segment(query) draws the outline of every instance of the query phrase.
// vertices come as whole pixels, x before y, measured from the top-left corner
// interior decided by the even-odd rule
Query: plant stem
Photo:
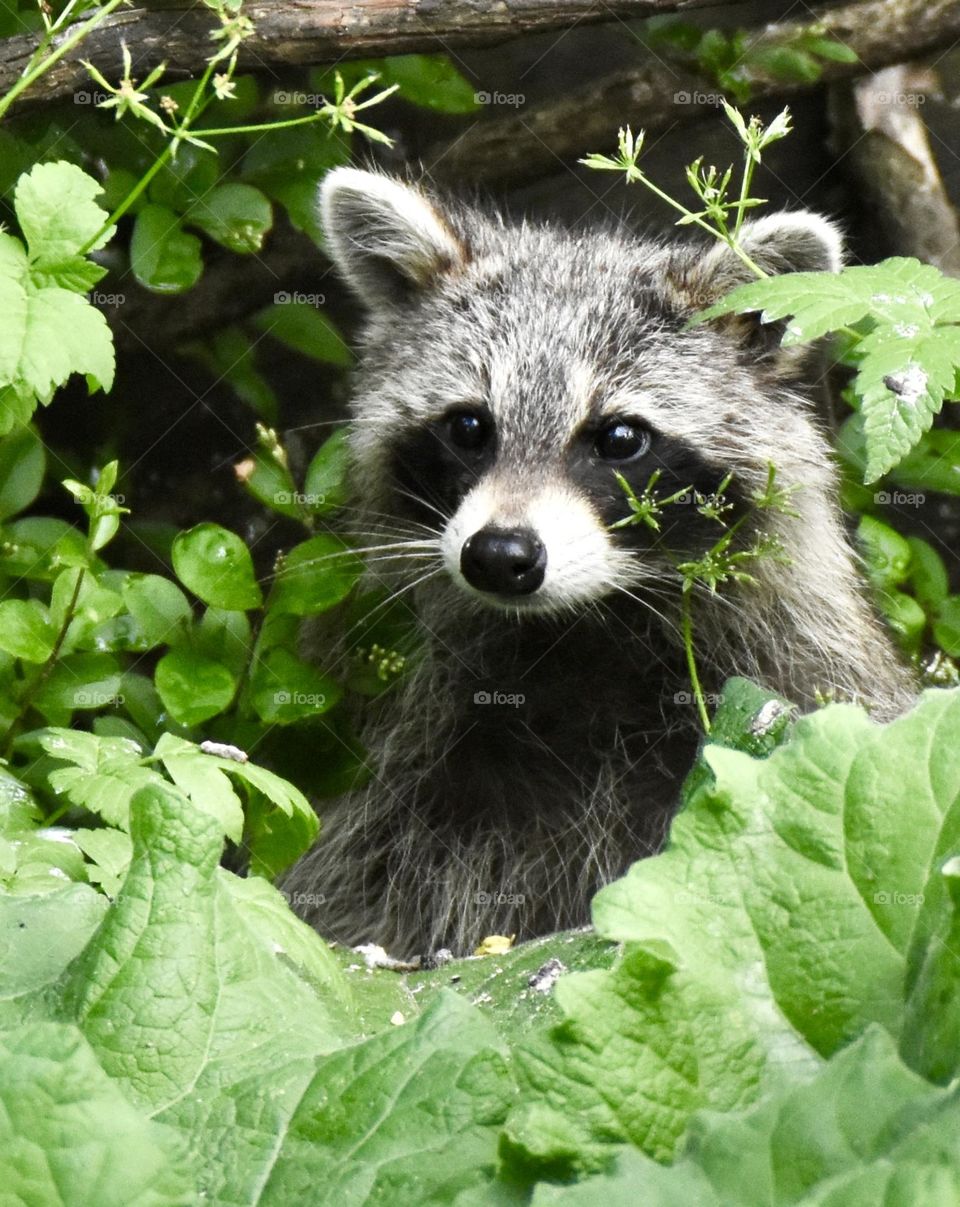
[[[327,115],[321,109],[315,113],[303,117],[275,122],[262,123],[253,125],[208,129],[202,129],[203,138],[243,134],[277,130],[314,123]]]
[[[711,724],[699,675],[694,651],[691,606],[691,589],[685,584],[682,599],[682,631],[689,677],[703,728],[708,736],[711,731]]]
[[[18,97],[79,43],[114,10],[125,0],[108,0],[88,21],[80,25],[62,42],[58,48],[40,62],[28,69],[13,86],[0,100],[0,121]]]
[[[57,662],[70,625],[74,618],[81,589],[87,571],[86,567],[80,567],[77,580],[70,600],[66,609],[63,621],[50,654],[37,675],[24,694],[17,713],[10,725],[4,751],[4,758],[10,758],[14,741],[20,725],[27,714],[39,690],[49,677]]]

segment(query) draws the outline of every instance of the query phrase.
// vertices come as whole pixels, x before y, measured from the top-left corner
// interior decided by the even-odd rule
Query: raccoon
[[[586,923],[596,889],[660,847],[701,737],[680,632],[682,579],[676,564],[703,555],[723,530],[695,504],[723,490],[727,521],[746,514],[742,534],[776,536],[789,556],[752,563],[753,582],[696,591],[692,601],[698,666],[706,692],[716,692],[732,674],[750,677],[808,709],[825,693],[861,702],[883,719],[906,707],[915,685],[867,601],[836,499],[835,469],[811,399],[812,364],[803,350],[780,348],[780,334],[750,317],[688,327],[689,317],[750,275],[728,247],[649,241],[618,231],[576,232],[507,220],[380,174],[342,167],[325,177],[320,206],[330,255],[366,309],[350,434],[357,529],[377,550],[369,571],[413,603],[423,647],[410,672],[364,714],[372,779],[325,810],[322,838],[291,872],[286,885],[294,901],[323,902],[301,912],[327,936],[351,944],[375,941],[401,957],[445,946],[465,954],[487,933],[530,937]],[[802,211],[766,216],[743,227],[743,247],[766,273],[840,268],[842,239],[829,220]],[[658,496],[682,495],[661,513],[659,531],[646,524],[615,526],[631,513],[621,477],[639,497],[656,471]],[[780,487],[794,488],[791,515],[750,507],[773,463]]]

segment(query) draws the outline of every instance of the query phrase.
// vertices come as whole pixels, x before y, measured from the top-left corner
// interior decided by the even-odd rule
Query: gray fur
[[[630,412],[753,488],[763,484],[771,460],[782,485],[796,484],[798,519],[765,513],[758,522],[779,532],[792,564],[763,560],[754,586],[697,595],[695,613],[700,667],[711,692],[733,673],[752,677],[808,708],[822,692],[863,702],[880,718],[894,715],[909,703],[915,686],[867,602],[838,510],[831,454],[801,383],[806,366],[744,319],[684,330],[681,319],[746,277],[741,265],[725,248],[658,244],[611,232],[574,234],[539,226],[507,226],[500,218],[443,202],[387,178],[343,168],[327,176],[322,201],[328,240],[338,267],[370,308],[356,386],[352,440],[358,529],[367,543],[391,543],[400,533],[425,542],[370,568],[414,601],[425,649],[408,676],[364,713],[372,777],[369,785],[325,808],[323,836],[286,881],[296,907],[327,936],[350,943],[377,941],[399,956],[446,945],[463,954],[491,932],[529,936],[587,922],[592,893],[660,844],[699,738],[678,632],[680,576],[662,556],[619,547],[566,473],[568,446],[587,414]],[[497,426],[497,460],[451,519],[436,519],[435,538],[407,518],[408,503],[392,484],[391,457],[405,436],[453,407],[476,402],[489,406]],[[459,577],[456,558],[461,541],[490,517],[497,521],[543,523],[549,554],[544,592],[517,606],[491,605]],[[808,213],[767,217],[749,227],[750,254],[768,271],[839,267],[840,239],[829,223]],[[521,706],[474,703],[480,690],[525,697]]]

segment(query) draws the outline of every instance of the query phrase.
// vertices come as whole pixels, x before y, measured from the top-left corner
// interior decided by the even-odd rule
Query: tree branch
[[[590,152],[611,150],[611,137],[620,123],[653,131],[715,111],[719,89],[715,81],[682,67],[658,60],[633,69],[610,74],[574,92],[509,116],[479,122],[455,139],[429,148],[422,157],[427,172],[449,182],[479,181],[500,186],[517,185],[535,179]],[[854,62],[823,62],[822,82],[847,78],[921,56],[960,38],[960,4],[955,0],[869,0],[822,11],[812,21],[769,25],[758,37],[757,42],[781,42],[812,28],[843,43],[858,56]],[[757,74],[754,81],[753,99],[787,94],[811,86]]]
[[[494,45],[517,36],[624,18],[633,19],[720,3],[724,0],[354,0],[351,4],[330,0],[261,0],[244,5],[243,13],[255,22],[256,33],[242,44],[238,59],[243,70],[269,70],[273,67],[338,61],[345,58],[432,51],[454,47]],[[172,77],[199,75],[212,48],[209,34],[219,26],[213,11],[192,0],[159,0],[150,7],[119,11],[108,18],[75,50],[35,83],[21,104],[65,97],[89,82],[79,57],[93,61],[107,78],[119,78],[122,71],[121,42],[128,44],[141,79],[151,68],[165,61]],[[0,96],[18,80],[39,40],[32,35],[0,39]]]

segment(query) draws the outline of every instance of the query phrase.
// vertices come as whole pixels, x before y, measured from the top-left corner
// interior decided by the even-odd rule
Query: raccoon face
[[[325,177],[320,203],[332,259],[368,309],[354,413],[352,444],[362,505],[436,534],[436,550],[450,578],[473,599],[515,612],[578,609],[618,589],[679,583],[675,559],[712,546],[719,528],[696,509],[696,496],[712,496],[731,471],[727,499],[734,517],[750,491],[764,482],[770,460],[798,480],[823,458],[822,441],[790,383],[803,371],[796,351],[780,351],[776,334],[747,318],[687,330],[689,316],[746,279],[741,264],[725,247],[664,246],[609,232],[580,235],[544,227],[512,226],[473,209],[440,204],[419,189],[377,174],[342,168]],[[745,227],[749,255],[769,272],[840,267],[840,240],[831,224],[804,213],[767,217]],[[661,515],[659,531],[648,525],[615,526],[631,514],[626,487],[640,497],[655,474],[657,496],[687,493]]]

